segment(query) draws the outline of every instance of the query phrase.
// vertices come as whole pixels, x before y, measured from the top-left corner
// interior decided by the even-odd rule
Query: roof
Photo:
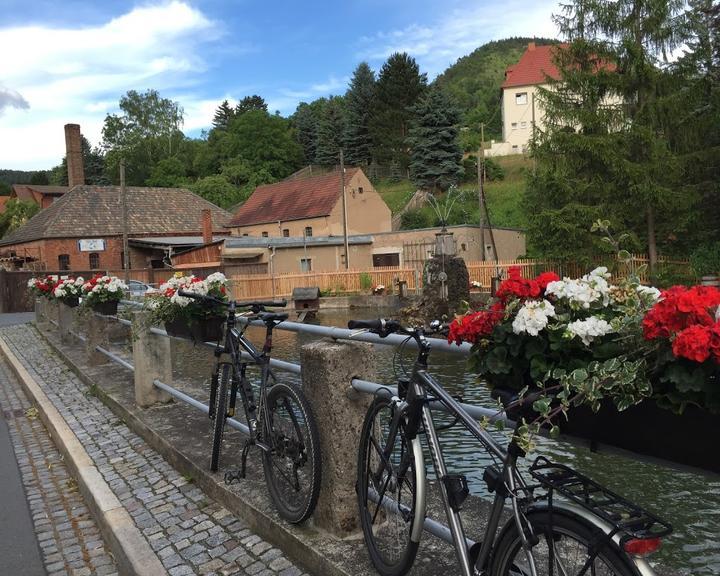
[[[119,186],[104,187],[85,185],[75,187],[32,218],[24,225],[1,240],[0,245],[15,244],[49,238],[77,238],[119,236],[123,233],[121,195]],[[132,235],[195,235],[201,231],[201,215],[203,209],[211,209],[214,228],[220,231],[230,218],[229,213],[186,189],[172,188],[127,187],[128,233]]]
[[[245,226],[326,216],[330,214],[340,196],[340,171],[325,175],[281,181],[277,183],[257,187],[251,196],[234,215],[227,226]],[[345,182],[349,181],[359,169],[354,167],[345,171]]]
[[[236,237],[226,238],[224,244],[225,248],[243,248],[266,247],[287,248],[321,246],[329,246],[344,245],[344,238],[340,236],[287,237],[263,237],[244,236]],[[368,235],[356,235],[347,237],[349,245],[372,244],[373,240],[372,236]]]
[[[0,196],[0,213],[4,212],[6,203],[10,198],[10,196]]]
[[[21,200],[29,200],[34,201],[35,194],[57,196],[63,195],[70,190],[70,186],[56,186],[44,185],[22,184],[14,184],[12,187],[14,195]]]
[[[553,61],[557,48],[565,45],[553,45],[537,46],[531,42],[516,65],[506,68],[505,76],[505,80],[501,86],[503,88],[541,84],[547,83],[549,78],[556,80],[560,79],[560,72]]]
[[[129,242],[134,245],[160,246],[165,247],[192,247],[204,245],[203,236],[161,236],[157,237],[151,237],[129,238]],[[222,241],[226,236],[214,235],[212,241],[214,243]]]

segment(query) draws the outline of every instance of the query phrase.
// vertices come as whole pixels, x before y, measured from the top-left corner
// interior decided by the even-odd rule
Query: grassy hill
[[[504,79],[504,74],[507,67],[517,62],[529,43],[533,41],[539,45],[552,44],[554,40],[542,38],[517,37],[487,43],[477,49],[470,54],[461,58],[433,81],[448,91],[453,97],[463,113],[464,125],[469,129],[463,133],[463,143],[467,150],[477,149],[479,141],[479,125],[484,122],[486,139],[501,139],[500,87]]]
[[[532,160],[521,155],[514,155],[492,159],[503,168],[505,179],[486,182],[485,190],[491,224],[499,227],[526,228],[526,217],[522,205],[526,181],[526,173],[532,166]],[[459,189],[460,195],[452,207],[449,218],[449,224],[479,224],[479,206],[476,183],[465,183]],[[386,180],[379,180],[373,184],[395,215],[410,198],[415,190],[414,185],[408,180],[393,182]],[[411,211],[404,221],[407,228],[419,228],[439,225],[439,218],[436,211],[430,206],[426,206],[419,210]],[[440,195],[437,199],[442,211],[448,201],[447,195]]]

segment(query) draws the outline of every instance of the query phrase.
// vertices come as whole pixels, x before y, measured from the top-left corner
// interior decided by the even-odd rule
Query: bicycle
[[[290,523],[301,523],[313,513],[319,495],[321,479],[321,457],[318,430],[310,405],[301,389],[292,383],[278,382],[270,366],[273,329],[289,316],[285,313],[268,312],[265,307],[285,307],[286,301],[225,302],[218,299],[181,290],[178,295],[198,300],[213,306],[225,306],[227,310],[223,339],[217,343],[214,353],[216,360],[211,379],[209,409],[209,417],[213,422],[213,437],[210,470],[216,472],[219,467],[226,418],[234,416],[238,394],[241,400],[248,429],[248,436],[242,449],[240,469],[225,472],[224,479],[227,484],[245,477],[247,458],[250,448],[254,446],[260,449],[266,481],[271,498],[280,515]],[[266,328],[264,344],[260,351],[245,337],[244,332],[250,320],[262,320]],[[260,378],[257,402],[247,371],[249,365],[259,366]],[[237,309],[245,309],[247,324],[238,325],[236,314]]]
[[[655,574],[642,556],[657,549],[663,536],[670,534],[671,526],[651,513],[628,501],[565,465],[553,463],[540,455],[529,468],[532,483],[525,480],[515,464],[525,455],[518,442],[517,425],[507,448],[503,448],[426,370],[431,345],[425,335],[443,332],[438,321],[430,329],[402,327],[398,322],[382,320],[348,322],[348,328],[367,330],[384,337],[394,333],[405,335],[417,345],[418,355],[409,378],[399,378],[397,391],[382,387],[368,410],[363,425],[358,458],[357,494],[362,529],[372,563],[382,576],[396,576],[408,573],[415,559],[425,520],[426,474],[420,435],[425,435],[430,451],[457,557],[463,576],[596,576],[612,574],[618,576],[650,576]],[[493,464],[484,469],[483,480],[494,496],[482,542],[468,547],[459,512],[469,490],[465,475],[448,473],[437,432],[461,423],[492,458]],[[436,427],[432,411],[439,403],[454,419],[448,426]],[[507,499],[511,505],[511,517],[498,532]]]

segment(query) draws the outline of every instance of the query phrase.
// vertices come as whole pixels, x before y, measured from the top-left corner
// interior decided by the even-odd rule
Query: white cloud
[[[406,52],[415,58],[423,71],[432,79],[457,59],[468,54],[485,42],[516,36],[557,37],[557,29],[551,18],[552,13],[558,10],[557,0],[539,0],[535,2],[509,0],[491,4],[487,2],[452,10],[433,25],[412,24],[402,29],[388,31],[360,39],[359,57],[380,63],[394,52]]]
[[[131,89],[144,90],[151,87],[163,91],[176,90],[193,82],[193,78],[207,69],[207,65],[199,55],[199,44],[215,40],[222,34],[222,28],[185,1],[173,0],[168,2],[137,7],[126,13],[94,27],[60,28],[33,26],[0,28],[0,80],[8,93],[22,95],[29,109],[7,109],[0,119],[0,167],[22,169],[48,168],[59,163],[64,153],[64,123],[79,123],[84,135],[97,145],[105,115],[114,110],[121,95]]]

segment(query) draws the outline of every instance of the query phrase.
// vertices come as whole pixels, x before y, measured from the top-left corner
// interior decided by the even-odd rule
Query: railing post
[[[92,311],[88,311],[85,318],[86,326],[86,338],[85,347],[88,365],[95,366],[104,364],[109,361],[105,355],[96,350],[97,345],[106,349],[109,349],[108,325],[108,321],[101,316],[97,315]]]
[[[369,344],[322,339],[302,346],[300,354],[302,373],[303,391],[310,402],[318,425],[323,463],[322,487],[318,504],[314,514],[314,524],[337,536],[344,537],[354,532],[359,528],[355,489],[355,475],[358,440],[366,410],[372,400],[370,396],[358,393],[351,388],[352,378],[375,380],[373,347]]]
[[[73,340],[71,333],[74,321],[74,309],[63,303],[59,303],[58,320],[58,329],[60,337],[62,343],[69,343]]]
[[[35,322],[39,329],[43,329],[47,327],[48,322],[46,314],[46,299],[41,297],[37,297],[34,304],[35,314]]]
[[[158,402],[168,402],[172,400],[169,394],[155,387],[153,383],[155,379],[172,386],[172,368],[171,343],[169,338],[153,334],[149,330],[147,318],[147,312],[133,312],[132,336],[135,395],[136,404],[142,408],[146,408]]]

